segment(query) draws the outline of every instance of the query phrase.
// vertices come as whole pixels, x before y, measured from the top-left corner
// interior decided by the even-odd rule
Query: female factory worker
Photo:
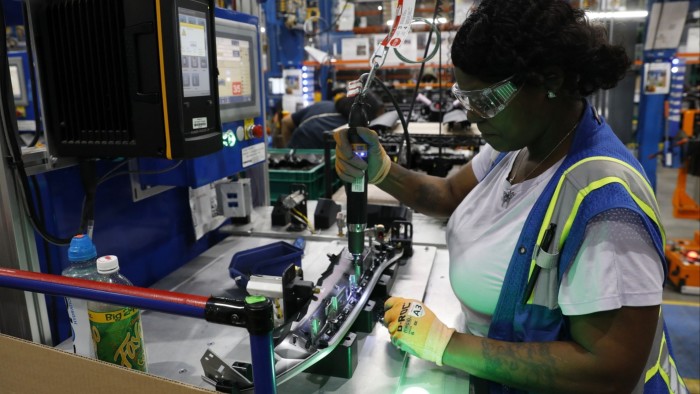
[[[384,319],[395,345],[415,356],[466,371],[476,392],[549,392],[560,393],[687,392],[671,357],[660,311],[665,270],[663,250],[664,235],[652,189],[637,162],[584,97],[601,88],[612,88],[623,76],[630,62],[623,48],[608,44],[604,28],[591,25],[582,12],[561,0],[483,0],[459,29],[451,49],[457,83],[452,89],[487,143],[470,163],[448,178],[437,178],[408,170],[390,161],[372,131],[360,128],[360,134],[371,150],[367,163],[353,155],[345,131],[336,133],[338,175],[347,182],[362,176],[364,170],[369,180],[418,212],[449,218],[446,237],[450,256],[450,282],[464,310],[466,327],[458,332],[444,325],[429,308],[418,301],[394,297],[386,301]]]

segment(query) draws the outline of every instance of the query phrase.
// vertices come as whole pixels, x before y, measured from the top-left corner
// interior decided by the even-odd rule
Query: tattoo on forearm
[[[542,343],[533,343],[527,344],[496,341],[483,338],[482,343],[482,352],[485,362],[485,370],[487,375],[492,378],[504,382],[522,382],[524,386],[533,387],[550,385],[554,380],[556,375],[555,366],[555,358],[551,353],[550,344]]]

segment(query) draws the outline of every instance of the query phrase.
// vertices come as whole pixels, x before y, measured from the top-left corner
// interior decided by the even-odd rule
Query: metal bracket
[[[225,362],[217,355],[212,350],[208,348],[200,360],[204,373],[203,379],[209,383],[216,386],[217,383],[226,385],[230,385],[243,388],[252,386],[254,384],[243,375]]]
[[[137,202],[171,189],[174,187],[172,186],[152,186],[146,185],[145,187],[140,183],[139,176],[136,172],[138,171],[138,159],[130,159],[128,163],[129,168],[133,202]]]

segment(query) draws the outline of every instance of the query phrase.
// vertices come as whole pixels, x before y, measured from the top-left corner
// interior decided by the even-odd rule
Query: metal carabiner
[[[361,92],[362,95],[369,89],[372,80],[376,72],[384,63],[386,59],[389,52],[387,48],[383,45],[379,45],[375,50],[369,62],[370,70],[368,74]]]

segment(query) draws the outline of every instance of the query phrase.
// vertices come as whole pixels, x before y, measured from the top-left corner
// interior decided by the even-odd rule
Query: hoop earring
[[[548,99],[552,99],[557,97],[555,93],[552,91],[548,91],[547,96]]]

